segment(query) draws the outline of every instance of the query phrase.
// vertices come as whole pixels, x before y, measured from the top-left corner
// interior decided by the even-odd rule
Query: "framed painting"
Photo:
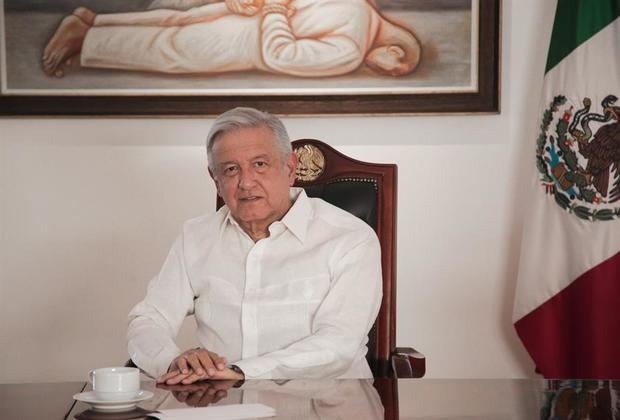
[[[238,105],[251,106],[281,115],[346,114],[499,113],[500,0],[78,0],[0,0],[0,116],[173,116],[214,115]]]

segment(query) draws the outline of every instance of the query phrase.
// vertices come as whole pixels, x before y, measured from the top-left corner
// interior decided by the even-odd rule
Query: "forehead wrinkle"
[[[237,164],[240,162],[238,161],[246,160],[250,162],[260,159],[270,160],[271,156],[268,154],[266,154],[262,153],[264,154],[259,154],[248,159],[228,160],[221,162],[216,162],[216,166],[220,166],[232,164]]]

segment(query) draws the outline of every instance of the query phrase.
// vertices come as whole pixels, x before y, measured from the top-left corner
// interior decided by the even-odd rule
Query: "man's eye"
[[[255,166],[259,168],[262,168],[267,167],[267,163],[263,161],[257,161],[256,163],[255,161]]]
[[[223,173],[226,175],[233,175],[237,172],[238,168],[235,166],[228,166],[230,167],[226,167],[223,169]]]

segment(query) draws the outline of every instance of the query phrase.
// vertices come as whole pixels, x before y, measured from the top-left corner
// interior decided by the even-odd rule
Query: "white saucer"
[[[99,399],[93,391],[84,392],[76,394],[72,397],[76,400],[89,404],[96,410],[117,411],[131,409],[135,407],[139,402],[147,400],[153,397],[154,393],[144,390],[140,390],[136,396],[130,399],[126,399],[113,401],[103,400]]]

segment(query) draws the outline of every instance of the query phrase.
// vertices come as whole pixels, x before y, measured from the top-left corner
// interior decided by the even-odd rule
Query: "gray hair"
[[[266,112],[247,107],[238,107],[223,113],[216,118],[206,140],[206,144],[208,163],[209,168],[213,170],[212,150],[215,142],[219,137],[226,133],[239,129],[248,128],[267,127],[272,131],[276,144],[281,153],[282,159],[284,163],[292,151],[292,148],[289,136],[285,127],[279,118]]]

